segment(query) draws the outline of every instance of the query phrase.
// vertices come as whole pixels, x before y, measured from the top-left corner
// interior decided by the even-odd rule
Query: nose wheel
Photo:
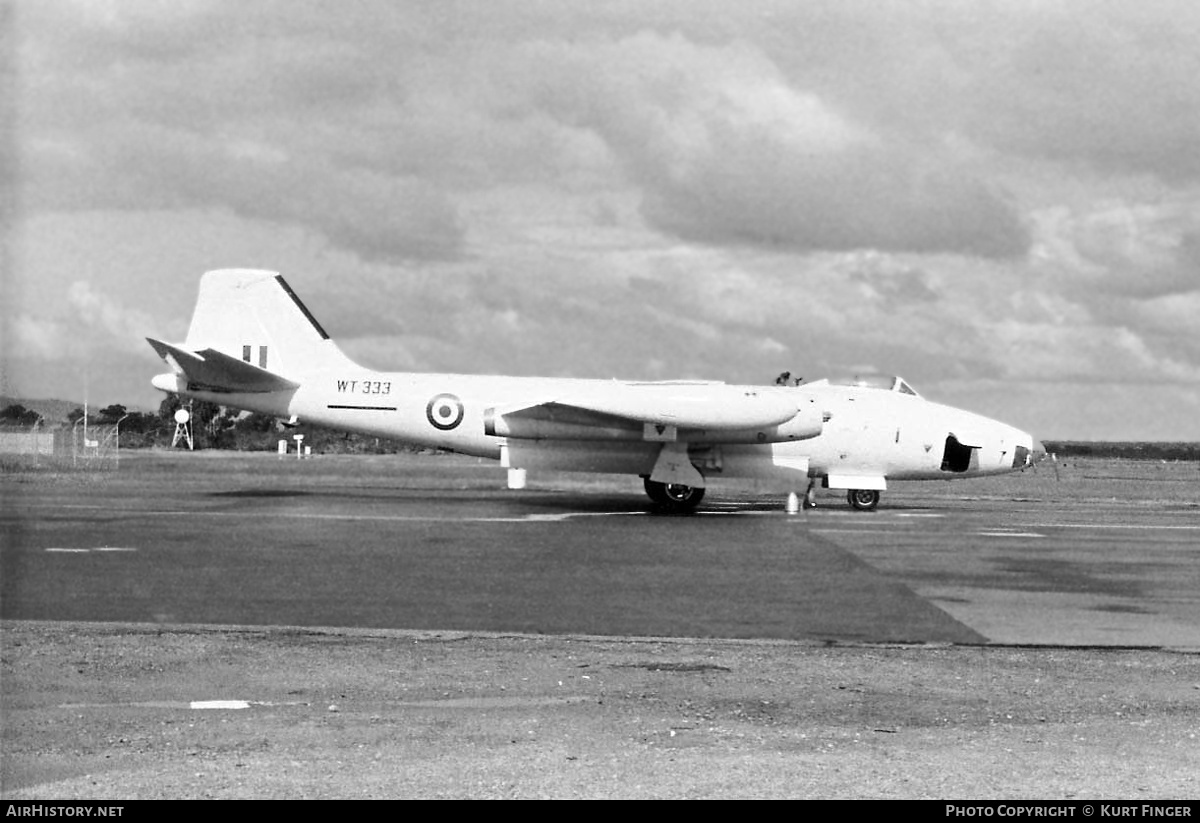
[[[660,508],[673,513],[686,513],[694,510],[704,497],[705,487],[696,487],[679,484],[672,484],[657,482],[644,478],[644,484],[645,490],[650,499]]]
[[[880,499],[880,494],[878,490],[857,489],[849,491],[847,496],[850,506],[859,511],[873,511],[877,506]]]

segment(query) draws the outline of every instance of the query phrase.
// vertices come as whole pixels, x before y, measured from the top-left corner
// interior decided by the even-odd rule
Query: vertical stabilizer
[[[296,378],[317,370],[350,364],[346,358],[281,276],[275,272],[245,269],[228,269],[207,272],[201,279],[198,299],[184,348],[194,351],[210,348],[282,376]]]

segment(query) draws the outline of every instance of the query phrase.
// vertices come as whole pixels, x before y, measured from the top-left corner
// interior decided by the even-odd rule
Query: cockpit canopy
[[[843,376],[813,381],[806,385],[824,384],[834,386],[866,388],[898,392],[915,396],[920,396],[903,378],[894,375],[872,374],[861,374],[863,375]]]

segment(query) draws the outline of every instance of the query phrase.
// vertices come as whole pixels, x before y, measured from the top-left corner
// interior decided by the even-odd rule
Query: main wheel
[[[647,477],[644,481],[645,490],[650,499],[658,506],[672,512],[689,512],[695,509],[704,497],[705,487],[694,487],[681,484],[669,484],[653,481]]]
[[[871,490],[860,489],[849,491],[847,496],[849,504],[855,509],[861,511],[871,511],[875,509],[879,502],[880,498],[880,494],[878,490]]]

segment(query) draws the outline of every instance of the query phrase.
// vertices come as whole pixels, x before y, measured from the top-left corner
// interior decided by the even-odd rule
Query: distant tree
[[[240,431],[261,433],[274,431],[277,419],[271,415],[255,412],[247,415],[239,419],[236,424],[235,428]]]
[[[102,421],[115,423],[127,414],[127,408],[121,404],[114,404],[100,410],[98,416]]]
[[[157,414],[134,412],[128,414],[121,426],[121,430],[123,434],[127,432],[134,433],[152,433],[161,429],[165,428]]]
[[[183,406],[178,394],[168,393],[160,403],[158,411],[159,418],[165,423],[169,422],[173,423],[174,413]]]
[[[73,424],[83,418],[85,413],[82,407],[75,409],[68,414],[66,418],[66,422]]]
[[[27,426],[31,426],[43,420],[42,415],[19,404],[13,404],[0,411],[0,422],[16,425]]]

